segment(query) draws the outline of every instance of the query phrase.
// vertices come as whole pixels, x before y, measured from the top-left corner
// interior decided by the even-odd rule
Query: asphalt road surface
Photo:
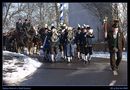
[[[27,77],[28,78],[24,81],[20,83],[14,85],[21,86],[127,86],[127,63],[126,61],[122,61],[120,65],[118,73],[120,75],[114,76],[110,68],[110,66],[109,59],[97,58],[92,58],[90,64],[86,64],[82,61],[78,60],[74,60],[70,63],[67,63],[67,61],[60,60],[55,63],[44,62],[42,58],[39,58],[39,62],[40,61],[44,64],[39,68],[38,68],[36,72],[32,75]]]

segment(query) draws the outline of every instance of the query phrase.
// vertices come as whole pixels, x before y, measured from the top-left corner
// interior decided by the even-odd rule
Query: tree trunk
[[[10,2],[7,8],[7,11],[3,20],[3,25],[4,27],[7,19],[7,17],[8,14],[11,4]]]
[[[55,3],[55,7],[56,15],[56,22],[57,26],[56,24],[57,28],[59,25],[59,15],[57,3]]]
[[[40,27],[42,24],[42,5],[41,4],[43,3],[40,3]]]

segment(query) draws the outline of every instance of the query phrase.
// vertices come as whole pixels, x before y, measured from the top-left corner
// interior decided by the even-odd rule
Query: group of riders
[[[51,25],[50,29],[49,27],[46,23],[44,26],[45,27],[38,28],[36,31],[33,27],[31,23],[31,20],[25,19],[25,20],[23,23],[21,19],[18,19],[17,23],[16,21],[16,28],[13,32],[13,35],[12,33],[8,35],[4,35],[3,40],[4,38],[3,42],[5,43],[4,47],[5,45],[4,49],[11,51],[19,52],[17,50],[19,46],[22,47],[23,52],[25,47],[27,47],[29,50],[28,46],[33,47],[35,47],[36,46],[38,51],[40,52],[40,51],[44,52],[44,59],[49,61],[50,57],[52,62],[55,62],[58,52],[62,53],[61,54],[61,58],[63,58],[69,62],[75,57],[75,53],[78,59],[80,59],[84,60],[86,64],[87,60],[89,63],[91,58],[92,52],[92,38],[94,38],[93,29],[88,25],[86,25],[80,26],[79,23],[77,28],[70,27],[63,23],[60,24],[59,28],[57,28],[53,25]],[[9,44],[10,44],[12,44],[12,50],[10,45],[10,47],[9,48]],[[9,38],[9,36],[14,38]],[[9,40],[7,40],[8,37]],[[6,36],[6,39],[4,39],[5,38]],[[15,46],[15,51],[14,49]],[[15,31],[15,35],[14,33]],[[16,37],[13,37],[14,36]],[[74,48],[75,47],[77,48]]]

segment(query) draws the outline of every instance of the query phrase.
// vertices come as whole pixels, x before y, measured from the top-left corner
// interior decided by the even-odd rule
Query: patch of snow
[[[23,54],[15,53],[16,52],[3,51],[3,57],[10,56],[14,57],[10,60],[7,60],[3,59],[3,80],[8,83],[10,84],[15,83],[21,82],[26,79],[26,77],[33,74],[37,69],[38,68],[43,64],[41,63],[36,59],[31,58]],[[22,66],[19,66],[20,65]],[[11,71],[12,70],[14,71]]]
[[[92,57],[105,58],[110,58],[110,53],[108,52],[95,52],[94,50]],[[122,55],[122,59],[123,61],[127,61],[127,52],[123,52]]]

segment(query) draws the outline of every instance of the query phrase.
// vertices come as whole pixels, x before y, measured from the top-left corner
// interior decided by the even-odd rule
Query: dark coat
[[[80,33],[78,32],[76,32],[75,39],[75,41],[74,41],[77,45],[80,44]]]
[[[29,22],[25,25],[27,26],[27,30],[30,30],[32,27],[31,23]]]
[[[87,33],[81,32],[79,38],[80,36],[79,40],[80,38],[80,45],[85,45],[86,43],[86,39],[85,34]]]
[[[88,47],[90,46],[91,47],[93,43],[92,40],[93,37],[94,39],[94,35],[92,34],[90,34],[86,36],[86,43]]]
[[[16,22],[16,30],[18,31],[22,30],[22,23]]]
[[[23,29],[26,30],[28,29],[28,25],[25,21],[23,24]]]
[[[68,32],[66,30],[63,34],[62,32],[59,39],[60,39],[60,44],[63,44],[61,45],[66,44],[67,44],[67,36]]]
[[[122,51],[125,46],[125,41],[124,36],[122,32],[118,32],[117,34],[117,38],[115,39],[117,39],[117,43],[115,43],[116,41],[113,37],[113,32],[112,31],[108,32],[107,38],[109,50],[111,52],[115,51],[112,49],[115,47],[120,51]],[[116,44],[116,45],[115,46],[115,44]]]
[[[49,48],[50,48],[51,40],[51,34],[52,33],[48,32],[44,34],[43,41],[43,45],[44,43],[43,47],[44,49]]]

